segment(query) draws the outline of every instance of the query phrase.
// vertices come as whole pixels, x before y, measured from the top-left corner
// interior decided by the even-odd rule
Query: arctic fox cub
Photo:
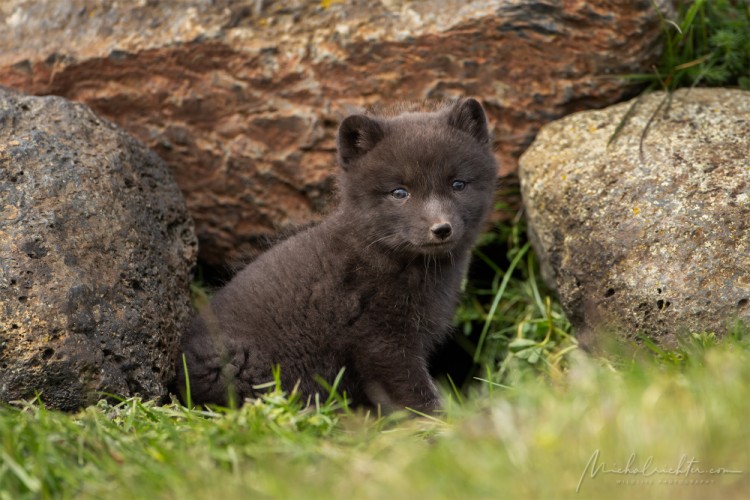
[[[279,364],[282,385],[286,391],[296,387],[305,397],[324,390],[315,377],[332,382],[341,369],[345,368],[338,390],[356,404],[432,411],[440,407],[439,396],[428,372],[427,357],[448,334],[473,244],[492,204],[497,170],[484,110],[475,99],[464,99],[431,112],[408,112],[393,116],[354,114],[341,122],[338,133],[340,205],[327,219],[271,248],[235,276],[196,317],[182,340],[193,402],[225,404],[232,398],[239,402],[258,393],[254,386],[272,380],[272,367]],[[185,379],[181,359],[178,368],[178,386],[184,391]]]

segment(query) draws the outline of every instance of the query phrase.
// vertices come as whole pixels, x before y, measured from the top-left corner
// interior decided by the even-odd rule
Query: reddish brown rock
[[[215,264],[228,260],[278,228],[306,222],[326,208],[332,188],[334,136],[337,121],[356,107],[401,100],[439,99],[467,94],[480,97],[494,124],[502,173],[514,172],[517,158],[543,123],[577,110],[608,105],[622,98],[629,90],[611,76],[644,70],[658,52],[659,21],[650,0],[547,1],[543,0],[492,0],[411,2],[403,0],[361,0],[357,2],[252,1],[115,2],[110,0],[7,0],[0,7],[0,82],[34,94],[56,94],[85,103],[142,140],[168,162],[196,221],[203,261]]]

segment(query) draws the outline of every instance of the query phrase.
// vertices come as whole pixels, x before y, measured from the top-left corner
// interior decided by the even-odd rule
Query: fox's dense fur
[[[257,393],[253,386],[272,380],[272,366],[279,365],[283,388],[290,391],[296,384],[304,396],[325,391],[315,379],[316,374],[331,383],[342,367],[346,368],[338,390],[346,393],[353,403],[430,411],[439,407],[439,396],[428,373],[427,358],[449,330],[472,246],[492,203],[497,170],[484,111],[476,100],[466,99],[432,112],[411,112],[391,117],[353,114],[341,123],[338,134],[341,201],[335,212],[318,225],[292,236],[258,257],[227,284],[197,316],[183,339],[193,402],[227,404],[230,392],[238,402]],[[184,390],[185,382],[180,362],[178,386]]]

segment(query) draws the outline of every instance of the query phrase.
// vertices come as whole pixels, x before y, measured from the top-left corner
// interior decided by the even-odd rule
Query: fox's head
[[[347,117],[340,125],[338,135],[338,155],[341,171],[342,208],[366,232],[366,244],[408,254],[441,255],[472,244],[491,206],[497,173],[497,164],[491,149],[491,142],[485,113],[479,102],[473,99],[465,99],[433,112],[411,112],[392,117],[384,117],[360,114]]]

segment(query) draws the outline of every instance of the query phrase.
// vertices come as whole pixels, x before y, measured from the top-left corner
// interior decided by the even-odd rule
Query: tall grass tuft
[[[526,238],[525,226],[519,215],[513,224],[498,224],[493,230],[483,235],[474,251],[476,264],[472,269],[471,278],[467,284],[465,296],[456,314],[455,321],[463,334],[462,343],[470,353],[476,366],[475,378],[502,385],[512,384],[520,378],[536,375],[559,376],[564,368],[567,355],[577,348],[577,342],[571,334],[571,326],[558,303],[541,279],[537,259]]]
[[[670,20],[661,15],[664,47],[661,58],[653,73],[627,76],[631,80],[648,83],[650,89],[672,90],[682,87],[701,85],[708,86],[737,86],[750,91],[750,4],[745,0],[696,0],[679,2],[677,20]]]

